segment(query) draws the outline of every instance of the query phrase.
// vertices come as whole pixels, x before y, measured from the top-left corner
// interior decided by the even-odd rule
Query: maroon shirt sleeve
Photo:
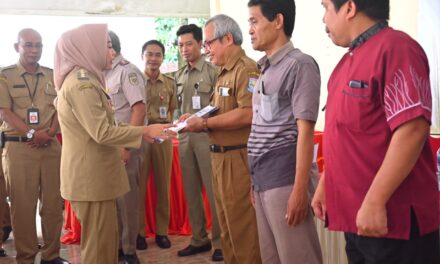
[[[394,130],[401,125],[416,118],[423,116],[430,124],[431,120],[432,103],[429,74],[429,66],[426,55],[421,47],[413,40],[408,38],[406,42],[401,41],[399,45],[392,45],[385,54],[384,61],[385,66],[382,70],[384,71],[385,84],[384,91],[384,104],[386,117],[391,129]]]

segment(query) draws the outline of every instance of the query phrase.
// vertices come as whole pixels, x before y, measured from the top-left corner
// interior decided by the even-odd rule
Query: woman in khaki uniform
[[[114,120],[114,112],[109,102],[109,98],[104,89],[104,77],[102,71],[111,68],[114,55],[106,25],[102,24],[96,25],[84,25],[63,34],[58,41],[55,53],[55,66],[54,75],[55,85],[58,90],[58,100],[57,105],[60,125],[63,136],[63,143],[61,165],[61,195],[70,202],[82,226],[81,257],[81,264],[117,264],[118,238],[116,202],[116,198],[127,192],[129,188],[127,175],[119,151],[120,147],[140,148],[142,138],[153,144],[155,139],[168,139],[167,129],[171,125],[161,124],[144,127],[116,127]]]

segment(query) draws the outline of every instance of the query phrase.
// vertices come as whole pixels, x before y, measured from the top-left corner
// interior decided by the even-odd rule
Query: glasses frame
[[[202,45],[205,50],[207,49],[211,49],[212,44],[216,41],[221,39],[225,36],[219,36],[221,37],[216,37],[210,40],[205,40]]]

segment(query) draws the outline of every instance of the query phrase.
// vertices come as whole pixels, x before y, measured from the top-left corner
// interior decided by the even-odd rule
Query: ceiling
[[[162,17],[209,17],[210,7],[210,0],[115,0],[40,0],[36,1],[32,0],[0,0],[0,14],[33,15],[62,15],[85,16],[89,15],[114,16],[139,16]]]

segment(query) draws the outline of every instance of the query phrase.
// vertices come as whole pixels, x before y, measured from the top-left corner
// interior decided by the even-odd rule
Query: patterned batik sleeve
[[[429,75],[429,68],[426,56],[422,48],[414,41],[409,41],[400,45],[394,45],[389,51],[385,65],[384,72],[385,76],[384,81],[384,103],[386,117],[392,131],[402,124],[422,116],[430,123],[431,118],[432,104]]]

